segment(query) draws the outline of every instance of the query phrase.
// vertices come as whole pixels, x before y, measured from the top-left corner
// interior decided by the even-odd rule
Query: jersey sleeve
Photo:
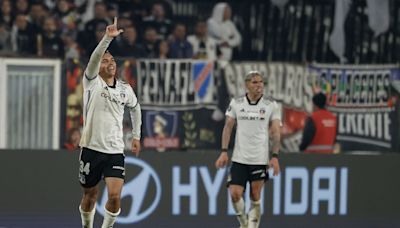
[[[134,108],[138,103],[138,100],[131,86],[127,86],[128,88],[128,95],[129,93],[128,99],[126,105],[126,106],[130,108]]]
[[[235,101],[236,100],[232,99],[226,111],[225,115],[233,118],[236,119]]]
[[[95,81],[96,78],[100,78],[98,76],[100,68],[101,62],[102,57],[110,44],[112,42],[113,38],[106,35],[104,35],[104,36],[101,41],[100,41],[91,55],[87,66],[84,72],[83,79],[83,83],[84,89],[88,88],[91,84],[96,84],[92,81]]]
[[[94,86],[98,84],[101,84],[100,78],[101,77],[97,76],[94,78],[90,79],[86,76],[86,72],[85,71],[82,81],[83,87],[85,90],[89,89]]]
[[[280,120],[281,122],[281,109],[279,105],[278,105],[276,101],[275,100],[272,104],[272,113],[270,119],[270,121],[275,120]]]

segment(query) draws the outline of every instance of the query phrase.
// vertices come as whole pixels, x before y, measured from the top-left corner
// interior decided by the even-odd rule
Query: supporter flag
[[[195,101],[201,103],[208,103],[212,102],[213,91],[213,70],[214,66],[213,62],[194,62],[193,65],[193,77],[194,85],[195,97]]]

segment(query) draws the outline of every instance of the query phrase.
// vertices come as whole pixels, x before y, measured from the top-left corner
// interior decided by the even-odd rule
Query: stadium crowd
[[[150,3],[140,0],[116,0],[112,1],[80,0],[0,0],[0,56],[20,56],[58,58],[62,59],[88,57],[103,36],[106,26],[111,23],[114,17],[118,17],[118,26],[125,31],[122,36],[115,39],[109,49],[114,56],[136,58],[189,58],[214,60],[219,59],[231,60],[232,56],[232,50],[241,44],[241,36],[231,19],[231,8],[225,3],[217,3],[209,19],[204,18],[196,21],[194,25],[172,20],[172,6],[166,1],[150,1]],[[193,34],[188,35],[188,30],[193,30]]]

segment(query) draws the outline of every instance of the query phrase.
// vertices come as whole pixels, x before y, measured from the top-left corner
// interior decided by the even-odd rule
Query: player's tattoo
[[[271,140],[272,151],[273,153],[277,153],[279,152],[280,144],[280,134],[279,130],[274,130],[276,131],[272,131]]]

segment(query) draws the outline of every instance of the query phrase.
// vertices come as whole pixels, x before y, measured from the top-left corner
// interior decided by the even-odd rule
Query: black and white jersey
[[[84,105],[83,109],[84,119],[84,124],[83,131],[80,143],[80,147],[86,147],[103,153],[114,154],[123,153],[124,149],[123,132],[123,122],[124,108],[125,106],[134,107],[138,104],[137,98],[131,86],[130,85],[119,80],[116,80],[115,87],[108,86],[104,80],[98,75],[90,81],[86,76],[83,77],[84,97]]]
[[[269,125],[271,120],[281,120],[281,113],[279,105],[274,101],[268,98],[261,97],[256,103],[251,104],[246,95],[238,98],[232,99],[226,113],[227,116],[236,119],[237,126],[236,127],[236,135],[232,161],[244,164],[255,165],[264,165],[268,164],[269,156]]]

